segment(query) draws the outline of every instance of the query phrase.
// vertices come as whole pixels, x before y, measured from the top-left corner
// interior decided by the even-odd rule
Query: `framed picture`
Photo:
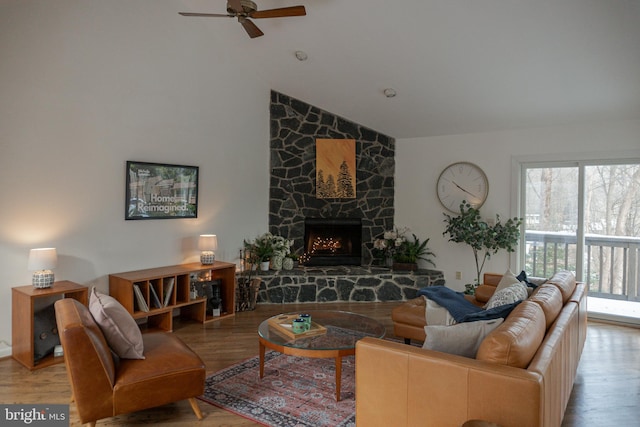
[[[198,206],[198,186],[199,168],[195,166],[189,166],[129,161],[126,161],[126,181],[125,220],[188,218],[197,218]]]

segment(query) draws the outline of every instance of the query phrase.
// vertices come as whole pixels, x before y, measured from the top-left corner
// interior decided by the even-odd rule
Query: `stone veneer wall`
[[[300,255],[303,247],[305,217],[324,218],[362,218],[363,265],[371,264],[372,241],[394,225],[394,197],[395,139],[280,93],[272,91],[270,107],[270,164],[269,231],[294,240],[293,250]],[[316,199],[315,194],[315,152],[315,139],[356,139],[356,199]]]
[[[444,285],[445,281],[442,271],[423,269],[412,272],[408,271],[393,271],[388,268],[380,267],[330,266],[326,267],[302,267],[291,270],[269,271],[257,271],[254,276],[262,279],[258,295],[258,302],[269,303],[343,302],[354,301],[358,302],[399,301],[412,299],[416,297],[419,289],[429,286]]]

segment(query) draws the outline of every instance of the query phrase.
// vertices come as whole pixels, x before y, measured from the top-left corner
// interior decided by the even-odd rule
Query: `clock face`
[[[443,170],[438,179],[437,184],[437,195],[442,205],[448,210],[455,213],[460,213],[460,205],[463,201],[467,201],[473,208],[479,208],[486,200],[488,193],[488,180],[483,170],[474,164],[467,162],[459,162],[450,165]]]

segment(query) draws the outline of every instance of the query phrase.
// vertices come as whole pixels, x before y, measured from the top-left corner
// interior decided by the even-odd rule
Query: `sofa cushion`
[[[529,300],[535,302],[540,305],[544,312],[546,323],[546,329],[548,330],[553,323],[563,307],[562,296],[561,292],[555,285],[549,284],[545,284],[538,287]]]
[[[534,356],[544,337],[546,329],[546,322],[544,313],[539,304],[527,300],[519,304],[503,322],[483,340],[475,357],[479,360],[487,361],[520,368],[526,368]]]
[[[497,319],[463,323],[452,325],[429,325],[425,326],[426,338],[422,348],[473,358],[474,358],[481,343],[488,334],[504,322],[502,318]]]
[[[521,283],[517,282],[517,283],[511,285],[495,292],[486,305],[485,308],[487,310],[504,305],[514,303],[526,299],[528,296],[527,288]]]
[[[119,302],[113,297],[100,293],[94,287],[90,295],[89,310],[102,331],[108,344],[111,348],[120,358],[127,359],[144,359],[144,346],[141,331],[133,318]]]
[[[479,304],[475,304],[481,306],[486,304],[490,300],[491,296],[496,292],[496,286],[492,285],[481,284],[477,287],[475,291],[474,298]]]
[[[563,300],[563,304],[567,302],[571,296],[574,291],[576,286],[576,282],[575,277],[570,271],[566,271],[562,270],[555,273],[552,278],[547,281],[547,283],[550,283],[558,287],[562,294]]]
[[[392,319],[394,323],[406,324],[419,326],[421,329],[426,323],[425,317],[426,301],[426,297],[420,296],[410,300],[396,307],[392,311]]]

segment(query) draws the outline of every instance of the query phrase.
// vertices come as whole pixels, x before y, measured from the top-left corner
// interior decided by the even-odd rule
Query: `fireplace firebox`
[[[308,256],[305,265],[314,266],[353,265],[361,265],[362,259],[362,221],[358,218],[305,218],[304,252]]]

